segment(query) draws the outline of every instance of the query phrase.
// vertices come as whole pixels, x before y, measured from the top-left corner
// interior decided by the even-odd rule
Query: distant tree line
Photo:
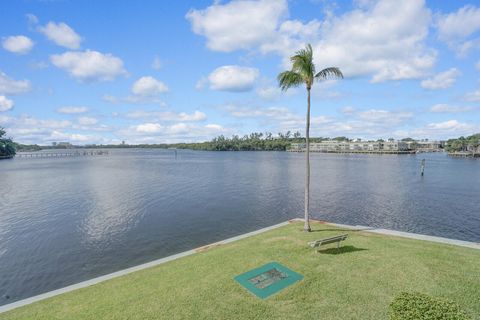
[[[293,133],[293,134],[289,130],[285,133],[280,133],[276,136],[269,132],[263,133],[259,133],[255,132],[248,135],[240,136],[234,134],[231,138],[221,135],[207,142],[197,143],[188,143],[172,144],[168,146],[172,148],[214,151],[284,151],[290,147],[291,143],[299,143],[304,142],[304,139],[299,132]]]
[[[25,144],[21,144],[14,142],[15,147],[17,152],[24,152],[35,151],[39,151],[46,148],[48,147],[42,147],[36,144],[27,145]]]
[[[70,148],[161,148],[165,149],[169,148],[214,151],[284,151],[291,147],[291,143],[305,143],[305,138],[298,131],[294,133],[288,131],[285,133],[279,133],[275,136],[270,132],[255,132],[244,136],[235,135],[228,137],[221,135],[209,141],[204,142],[178,143],[169,144],[165,143],[155,144],[117,144],[76,146],[70,145]],[[480,133],[467,137],[463,137],[448,140],[446,146],[446,150],[450,152],[457,151],[465,151],[470,147],[479,147]],[[36,151],[44,149],[64,149],[69,147],[64,145],[48,146],[19,144],[11,141],[11,139],[0,139],[0,147],[7,144],[2,141],[9,141],[10,149],[12,148],[18,152],[25,151]],[[343,136],[333,138],[321,137],[310,138],[310,143],[315,143],[330,140],[350,142],[354,140]],[[415,141],[411,138],[405,138],[401,141]],[[0,128],[2,136],[6,133]],[[384,141],[382,138],[376,141]],[[1,148],[0,154],[4,151]]]
[[[478,133],[473,135],[465,137],[462,136],[456,139],[451,139],[447,140],[446,146],[446,150],[449,152],[467,151],[469,147],[472,148],[478,148],[480,145],[480,133]]]
[[[1,126],[0,129],[0,158],[11,157],[15,155],[16,153],[16,149],[15,144],[10,138],[6,138],[6,132]]]
[[[228,137],[221,135],[207,142],[178,143],[168,144],[141,144],[131,145],[127,144],[115,145],[86,145],[85,148],[168,148],[185,149],[211,151],[284,151],[288,149],[292,143],[305,143],[305,139],[300,132],[294,132],[288,131],[285,133],[279,133],[275,136],[270,132],[260,133],[256,132],[243,136],[235,135]],[[311,142],[320,142],[329,139],[325,138],[319,137],[310,139]],[[344,137],[334,138],[337,139],[348,139]]]

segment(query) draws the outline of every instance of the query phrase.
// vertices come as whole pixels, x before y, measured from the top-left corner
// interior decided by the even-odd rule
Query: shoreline
[[[282,227],[295,222],[304,221],[300,218],[294,218],[281,223],[226,239],[217,242],[193,249],[179,253],[125,269],[97,277],[61,288],[50,291],[24,299],[0,306],[0,313],[5,312],[43,300],[79,289],[84,288],[112,279],[138,271],[153,267],[171,261],[226,244]],[[352,230],[367,232],[378,234],[431,242],[464,247],[480,250],[480,243],[419,234],[379,228],[331,223],[312,219],[311,221],[315,223],[319,223]]]
[[[311,153],[322,153],[343,154],[393,154],[416,154],[420,152],[415,151],[352,151],[318,151],[310,150]],[[288,152],[300,153],[304,153],[306,151],[302,150],[285,150]],[[432,151],[432,153],[435,152],[441,152],[439,151]],[[424,153],[431,153],[429,152],[421,152]]]

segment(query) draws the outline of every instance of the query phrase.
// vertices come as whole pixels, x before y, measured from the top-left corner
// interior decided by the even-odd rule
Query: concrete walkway
[[[0,313],[5,312],[23,306],[68,292],[93,285],[98,283],[118,277],[134,272],[152,267],[171,261],[200,252],[209,248],[233,242],[278,228],[287,225],[292,222],[304,221],[302,219],[296,218],[272,226],[251,232],[227,239],[205,246],[173,255],[112,273],[48,292],[22,300],[11,303],[6,305],[0,306]],[[445,238],[405,232],[361,226],[355,226],[318,221],[325,224],[341,228],[381,234],[434,242],[471,248],[476,249],[480,249],[480,243],[470,242]]]
[[[373,228],[359,225],[355,226],[331,223],[326,223],[333,226],[355,230],[361,230],[367,232],[400,237],[433,242],[458,246],[470,248],[475,249],[480,249],[480,243],[466,241],[446,238],[441,237],[424,235],[420,234],[406,232],[386,229],[378,228]]]

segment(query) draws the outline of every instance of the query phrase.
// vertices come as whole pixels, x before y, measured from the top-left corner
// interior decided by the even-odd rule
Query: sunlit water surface
[[[176,160],[173,150],[132,150],[111,150],[109,156],[98,156],[46,159],[17,159],[0,161],[0,305],[200,246],[297,217],[301,217],[303,210],[304,154],[280,152],[199,152],[178,150]],[[454,159],[442,154],[400,155],[354,155],[312,154],[311,212],[313,217],[339,223],[386,228],[480,242],[480,159]],[[425,177],[420,177],[420,162],[426,158]]]

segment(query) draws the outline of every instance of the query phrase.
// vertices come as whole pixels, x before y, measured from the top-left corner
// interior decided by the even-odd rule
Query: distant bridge
[[[87,150],[78,151],[70,152],[66,151],[60,152],[41,152],[19,153],[15,154],[15,158],[50,158],[69,157],[92,156],[100,156],[109,155],[109,151],[101,150],[94,150],[96,151]]]

